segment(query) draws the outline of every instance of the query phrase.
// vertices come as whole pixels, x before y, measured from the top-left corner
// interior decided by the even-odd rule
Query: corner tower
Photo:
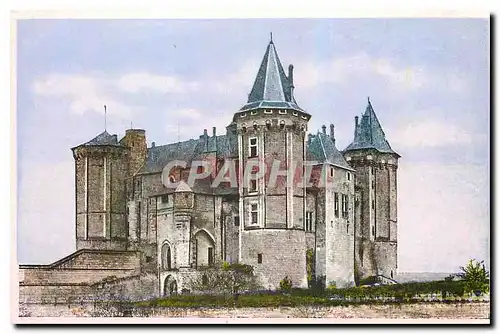
[[[294,286],[307,287],[305,235],[304,229],[305,201],[305,189],[296,176],[296,171],[302,171],[306,153],[305,138],[308,122],[311,116],[298,106],[294,98],[293,65],[288,66],[288,77],[284,71],[272,39],[268,45],[246,104],[234,115],[232,125],[236,127],[236,132],[238,137],[240,214],[240,241],[239,262],[254,266],[256,273],[260,276],[262,285],[269,288],[277,288],[280,281],[286,276],[290,277]],[[275,180],[271,172],[274,167],[278,172]]]
[[[117,137],[105,131],[90,141],[71,149],[75,160],[76,222],[76,249],[96,249],[123,250],[127,249],[128,226],[126,215],[126,190],[125,181],[127,173],[126,165],[128,152],[126,147],[118,143]]]
[[[355,185],[355,275],[357,280],[370,276],[382,275],[392,279],[396,273],[397,267],[397,172],[399,155],[391,147],[387,140],[369,99],[367,106],[360,122],[356,115],[355,119],[354,140],[343,152],[346,161],[356,170]]]

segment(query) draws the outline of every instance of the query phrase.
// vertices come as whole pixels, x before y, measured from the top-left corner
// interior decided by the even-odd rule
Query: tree
[[[238,293],[245,291],[257,289],[259,288],[255,274],[252,266],[243,264],[222,262],[224,263],[218,263],[211,267],[204,269],[191,280],[190,284],[190,288],[195,291],[213,294],[232,294],[236,300]]]
[[[471,259],[465,267],[461,267],[462,272],[457,275],[465,281],[465,289],[469,292],[474,292],[478,296],[482,293],[489,291],[489,273],[486,269],[483,261],[479,262],[473,259]]]

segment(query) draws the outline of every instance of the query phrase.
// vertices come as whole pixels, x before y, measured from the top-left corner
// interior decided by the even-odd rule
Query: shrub
[[[211,294],[232,294],[235,296],[242,291],[251,290],[255,290],[259,288],[256,277],[253,271],[253,267],[249,265],[234,263],[232,264],[225,262],[202,270],[199,274],[194,277],[189,284],[189,288],[194,291],[199,291]]]
[[[478,296],[483,293],[489,291],[489,273],[486,269],[483,261],[479,262],[473,259],[468,262],[467,267],[461,267],[462,273],[458,274],[459,277],[463,278],[467,292],[474,292]]]
[[[285,278],[280,281],[280,290],[286,291],[290,291],[292,288],[292,283],[291,279],[287,276]]]

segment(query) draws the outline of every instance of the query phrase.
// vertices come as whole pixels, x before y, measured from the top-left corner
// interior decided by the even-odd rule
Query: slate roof
[[[116,146],[123,147],[118,141],[116,133],[115,135],[110,135],[106,130],[91,140],[83,144],[79,145],[80,146]]]
[[[308,142],[307,151],[307,161],[317,161],[320,163],[327,163],[346,169],[353,170],[346,161],[341,153],[336,147],[334,142],[329,135],[319,132],[315,135],[310,135],[311,140]]]
[[[236,147],[231,147],[229,139],[227,135],[220,135],[215,137],[211,136],[207,136],[207,144],[205,148],[205,140],[202,135],[199,139],[191,139],[186,141],[148,148],[148,157],[145,165],[141,172],[161,172],[165,165],[169,162],[176,160],[184,161],[189,165],[192,161],[197,159],[203,152],[217,152],[218,157],[229,157],[236,154]]]
[[[361,120],[355,128],[354,139],[352,143],[348,145],[344,151],[347,151],[363,149],[375,149],[383,153],[397,154],[391,147],[389,143],[385,138],[385,134],[375,113],[370,100],[368,100],[368,104],[363,115],[362,114]]]
[[[244,111],[261,108],[283,108],[292,109],[304,112],[297,104],[294,98],[292,89],[294,83],[285,74],[284,70],[280,61],[273,41],[271,40],[268,45],[266,51],[247,101],[247,103],[239,111]]]

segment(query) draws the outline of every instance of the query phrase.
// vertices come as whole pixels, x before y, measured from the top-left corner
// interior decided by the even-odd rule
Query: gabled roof
[[[91,140],[79,146],[117,146],[122,147],[122,145],[118,143],[117,135],[110,135],[106,130]]]
[[[292,78],[288,78],[285,74],[284,70],[280,61],[273,41],[271,40],[268,45],[263,59],[258,71],[246,105],[239,110],[244,111],[260,108],[282,108],[293,109],[303,111],[297,104],[293,96],[293,85]]]
[[[175,188],[175,192],[192,192],[192,190],[185,182],[181,180],[178,185],[176,189]]]
[[[346,169],[353,170],[346,161],[340,152],[339,152],[330,136],[319,131],[316,135],[310,135],[311,137],[310,143],[308,143],[307,152],[307,161],[316,161],[320,163],[327,163]]]
[[[352,143],[348,145],[344,151],[363,149],[375,149],[383,153],[397,154],[391,147],[389,143],[385,138],[385,134],[376,115],[369,99],[368,100],[368,104],[362,117],[360,122],[355,126],[354,139]]]

